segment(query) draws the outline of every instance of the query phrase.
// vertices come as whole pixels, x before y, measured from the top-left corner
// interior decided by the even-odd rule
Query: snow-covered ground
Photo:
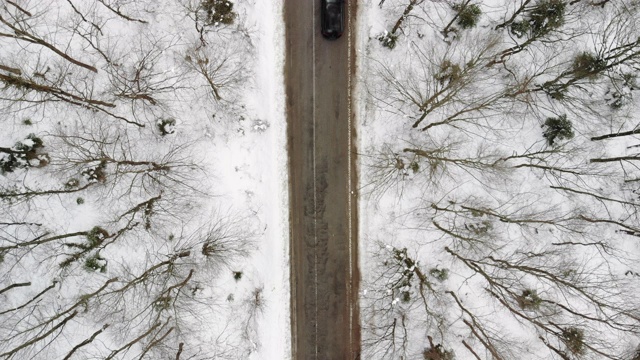
[[[193,359],[285,359],[290,358],[286,127],[284,114],[282,1],[249,0],[235,3],[231,14],[226,1],[28,0],[0,3],[0,359],[188,358]],[[356,110],[359,134],[361,297],[364,359],[545,359],[637,359],[640,262],[638,204],[638,87],[640,49],[637,1],[490,0],[478,2],[371,0],[358,3]]]
[[[535,1],[434,1],[372,0],[359,3],[358,74],[357,104],[360,164],[360,246],[363,359],[597,359],[637,359],[638,333],[637,329],[639,272],[637,180],[638,137],[630,135],[601,140],[602,135],[637,129],[638,120],[638,5],[632,1],[601,2]]]
[[[0,143],[3,171],[0,175],[0,324],[0,358],[16,359],[111,358],[284,359],[290,358],[286,123],[284,115],[282,1],[247,1],[234,4],[235,18],[206,23],[226,5],[207,14],[199,1],[50,1],[6,2],[0,5],[0,124]]]
[[[259,32],[258,60],[259,67],[256,79],[258,93],[252,95],[252,101],[256,101],[258,112],[267,114],[270,125],[270,131],[263,144],[256,144],[247,149],[247,157],[251,159],[256,173],[264,178],[257,187],[254,182],[249,188],[259,188],[261,192],[261,209],[265,217],[265,241],[249,262],[255,267],[254,276],[264,289],[267,306],[258,320],[257,327],[261,346],[253,359],[287,359],[291,358],[289,271],[289,238],[288,165],[286,150],[286,122],[284,106],[285,99],[283,74],[284,62],[284,28],[282,20],[282,1],[257,1],[253,13]]]

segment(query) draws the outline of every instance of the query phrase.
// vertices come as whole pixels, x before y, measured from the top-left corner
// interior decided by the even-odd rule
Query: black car
[[[323,36],[328,39],[334,40],[340,37],[344,31],[344,0],[321,0],[321,31]]]

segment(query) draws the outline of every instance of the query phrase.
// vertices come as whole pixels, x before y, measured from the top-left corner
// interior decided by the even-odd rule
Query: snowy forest
[[[290,357],[286,156],[282,82],[283,31],[280,1],[176,0],[0,0],[0,359],[285,359]],[[358,2],[356,30],[357,66],[354,99],[358,133],[362,359],[486,360],[537,359],[640,359],[640,0],[368,0]]]
[[[640,282],[640,128],[638,92],[640,84],[640,1],[632,0],[374,0],[361,10],[359,74],[361,99],[359,108],[361,175],[361,242],[363,359],[414,359],[437,360],[464,359],[640,359],[640,298],[638,294]]]
[[[259,80],[266,77],[255,59],[269,39],[255,14],[273,20],[279,10],[248,1],[237,4],[224,0],[147,1],[143,0],[4,0],[0,2],[0,282],[0,359],[241,359],[261,351],[258,323],[269,303],[279,303],[254,275],[262,270],[251,261],[267,231],[258,169],[252,168],[265,159],[249,156],[251,148],[270,141],[268,111],[257,101]],[[281,273],[269,272],[275,283],[282,283]]]

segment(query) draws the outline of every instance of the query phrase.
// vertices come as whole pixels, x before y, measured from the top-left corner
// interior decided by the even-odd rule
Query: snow
[[[193,11],[198,1],[121,1],[119,10],[143,21],[124,20],[95,1],[24,1],[32,17],[9,3],[0,5],[0,13],[22,18],[30,30],[98,71],[74,65],[48,49],[7,36],[0,38],[0,65],[21,70],[24,79],[70,91],[83,106],[55,100],[19,85],[0,84],[0,148],[34,147],[33,132],[45,146],[16,160],[17,168],[1,173],[0,289],[24,281],[32,284],[0,293],[1,353],[59,323],[59,316],[73,315],[43,352],[38,344],[16,357],[57,360],[96,331],[104,330],[95,341],[75,355],[80,358],[102,357],[146,331],[169,326],[166,345],[146,355],[174,359],[185,341],[184,358],[257,359],[291,359],[287,127],[285,115],[283,1],[235,1],[236,25],[211,24],[215,28],[198,33]],[[451,20],[452,10],[447,1],[422,1],[405,20],[394,50],[381,47],[378,37],[387,33],[408,2],[397,0],[371,0],[358,3],[355,98],[359,156],[359,247],[361,318],[365,345],[375,344],[386,321],[400,319],[408,330],[403,357],[421,358],[429,336],[464,359],[469,345],[488,359],[492,355],[469,329],[469,321],[495,337],[493,345],[507,358],[549,359],[556,355],[539,339],[564,349],[563,332],[568,326],[585,326],[588,341],[604,351],[634,351],[639,338],[625,334],[610,340],[612,330],[590,321],[597,316],[616,316],[625,327],[627,315],[596,307],[583,293],[563,284],[579,284],[596,298],[630,305],[640,285],[636,183],[640,169],[619,162],[596,164],[589,159],[637,155],[637,136],[594,142],[589,137],[636,128],[640,102],[629,84],[600,78],[581,79],[580,88],[567,90],[567,103],[533,92],[523,102],[488,98],[493,92],[570,75],[576,54],[610,50],[638,34],[631,18],[619,28],[603,26],[614,16],[606,11],[625,0],[608,4],[606,10],[589,9],[586,1],[570,8],[567,33],[553,34],[555,41],[511,56],[507,75],[499,66],[476,68],[468,64],[519,42],[503,32],[486,32],[520,5],[510,0],[480,1],[483,16],[475,28],[444,35],[439,31]],[[419,131],[406,131],[420,115],[410,97],[422,102],[453,73],[442,74],[445,62],[469,69],[469,83],[460,87],[457,100],[432,109]],[[575,136],[549,151],[542,135],[547,117],[570,116]],[[492,105],[464,120],[447,116],[487,99]],[[120,352],[122,359],[138,358],[152,338]],[[363,358],[375,360],[395,356],[374,348],[364,346]],[[524,319],[528,315],[545,324],[559,323],[555,335]],[[86,108],[93,100],[104,101],[113,115]],[[540,164],[563,169],[563,173],[525,167]],[[428,306],[420,304],[418,292],[427,286]],[[91,37],[111,61],[80,37]],[[18,195],[48,189],[61,192],[47,195]],[[103,288],[115,291],[94,298],[86,295]],[[201,72],[212,68],[224,70],[207,79]],[[41,329],[28,330],[47,318],[53,322]],[[86,266],[89,255],[104,272]],[[613,87],[626,97],[617,106]],[[533,266],[546,276],[519,271]],[[538,305],[532,293],[547,301]],[[518,317],[506,305],[521,310]],[[129,98],[138,89],[142,98]],[[3,150],[0,161],[11,157]],[[220,84],[220,95],[211,89]]]
[[[255,267],[255,275],[264,290],[267,301],[267,306],[257,326],[261,347],[251,359],[289,359],[291,356],[289,276],[289,245],[288,164],[286,150],[286,134],[285,99],[283,73],[284,63],[284,30],[282,22],[282,1],[257,1],[253,10],[259,33],[258,57],[260,64],[256,80],[258,92],[252,97],[261,113],[266,114],[269,120],[256,122],[256,130],[265,131],[270,137],[265,143],[251,145],[257,172],[264,175],[264,180],[261,184],[261,202],[264,206],[263,211],[267,228],[264,235],[269,241],[261,246],[251,262]]]
[[[195,33],[193,19],[185,14],[193,1],[123,2],[119,10],[148,22],[125,21],[96,2],[73,1],[78,11],[101,25],[100,47],[119,63],[108,63],[70,30],[79,27],[89,32],[96,29],[74,13],[66,1],[49,1],[22,4],[41,19],[32,30],[51,35],[48,41],[65,44],[69,55],[98,68],[97,74],[69,65],[55,54],[32,45],[27,50],[40,56],[31,56],[13,41],[1,43],[0,64],[21,69],[24,75],[47,69],[47,79],[60,78],[59,85],[71,92],[88,91],[93,98],[117,103],[114,113],[145,125],[140,130],[102,114],[60,103],[40,108],[4,102],[0,146],[9,148],[19,141],[28,146],[36,144],[26,136],[33,132],[45,142],[30,167],[0,174],[1,189],[79,189],[86,185],[88,190],[13,203],[2,212],[2,221],[21,221],[39,223],[31,233],[3,228],[0,246],[10,244],[11,237],[28,238],[86,231],[100,225],[112,236],[123,220],[115,217],[152,196],[159,196],[154,206],[130,217],[149,225],[143,230],[137,221],[116,243],[101,250],[97,265],[106,265],[106,272],[83,270],[82,260],[61,271],[58,264],[74,251],[57,243],[35,249],[26,256],[11,252],[2,253],[0,288],[15,282],[31,281],[32,286],[0,295],[3,306],[19,306],[56,280],[56,286],[36,304],[41,315],[29,321],[33,323],[75,303],[78,296],[99,288],[111,278],[118,278],[114,284],[125,283],[155,263],[162,263],[188,248],[189,256],[175,260],[175,277],[165,279],[170,285],[191,278],[190,297],[180,299],[178,310],[187,309],[175,323],[185,342],[183,357],[202,356],[229,359],[290,359],[288,180],[283,78],[284,30],[282,23],[282,1],[236,1],[237,27],[226,27],[205,35],[209,47],[198,47],[199,35]],[[108,321],[109,325],[85,353],[104,354],[130,340],[166,303],[153,284],[145,291],[135,290],[120,299],[107,296],[101,303],[86,303],[89,310],[70,322],[46,353],[37,353],[38,349],[25,350],[24,357],[58,359]],[[156,174],[173,186],[165,187],[159,195],[146,170],[131,177],[112,178],[115,164],[105,164],[106,180],[100,178],[100,160],[68,166],[68,158],[82,160],[83,152],[68,150],[65,141],[83,144],[81,139],[104,136],[111,141],[94,142],[87,152],[109,158],[149,162],[174,161],[178,178],[161,177],[173,174],[173,166]],[[158,107],[113,96],[119,80],[136,77],[135,66],[144,59],[150,62],[139,71],[148,77],[138,85],[152,87],[151,94]],[[208,84],[194,73],[195,55],[206,57],[206,65],[224,59],[233,76],[214,79],[224,85],[221,101],[215,99]],[[210,237],[218,237],[228,253],[215,264],[205,255]],[[176,357],[178,342],[169,335],[168,347],[153,356]],[[144,350],[139,343],[119,355],[130,359]],[[51,166],[34,167],[45,152],[51,156]],[[136,185],[127,190],[119,181],[130,179]],[[137,164],[119,163],[119,170],[133,169]],[[85,237],[76,235],[67,242],[83,243]],[[160,127],[162,119],[175,119],[175,123]],[[13,345],[0,342],[0,353]],[[15,329],[25,328],[29,323],[19,321]],[[121,79],[108,78],[107,73],[122,75]],[[109,309],[120,310],[116,316],[109,315]],[[7,325],[15,319],[4,317]],[[81,137],[63,137],[80,133]]]
[[[626,210],[612,203],[603,203],[583,194],[566,193],[558,187],[576,187],[603,196],[635,202],[638,197],[625,190],[624,179],[637,178],[635,165],[624,166],[625,175],[613,166],[596,167],[588,159],[637,153],[628,146],[638,143],[636,138],[621,138],[604,142],[592,142],[589,137],[636,127],[638,99],[613,112],[605,101],[606,78],[584,80],[567,95],[572,101],[555,101],[544,95],[533,95],[520,103],[503,100],[458,122],[438,124],[451,114],[505,86],[511,74],[518,81],[531,80],[530,86],[552,80],[572,65],[574,57],[584,51],[598,53],[614,47],[614,36],[580,29],[603,29],[617,5],[608,4],[604,11],[585,4],[568,7],[566,30],[551,36],[557,40],[508,57],[504,71],[483,65],[459,91],[464,95],[431,110],[423,124],[437,124],[422,131],[409,130],[421,113],[412,101],[423,103],[432,93],[443,61],[466,65],[483,54],[498,54],[518,41],[504,32],[491,30],[498,21],[504,21],[523,2],[497,0],[477,2],[484,13],[476,27],[443,40],[441,32],[453,15],[449,1],[421,1],[403,24],[394,50],[383,47],[377,37],[388,32],[407,6],[407,1],[385,0],[381,9],[377,0],[360,2],[357,46],[358,64],[356,105],[360,179],[360,270],[363,275],[361,297],[364,359],[417,358],[428,348],[427,335],[456,353],[456,358],[472,358],[463,340],[487,359],[493,358],[461,320],[471,321],[470,313],[496,338],[494,345],[505,358],[548,359],[559,357],[539,340],[541,335],[552,345],[564,349],[562,334],[555,337],[514,315],[487,290],[504,296],[506,303],[519,309],[513,298],[523,293],[523,289],[534,289],[541,298],[566,304],[576,311],[591,315],[599,313],[576,293],[538,277],[513,271],[492,263],[495,258],[539,268],[586,287],[599,296],[611,296],[624,302],[630,292],[621,289],[639,286],[637,279],[622,279],[626,268],[637,268],[639,249],[631,236],[622,236],[614,226],[585,222],[579,216],[607,218],[637,227],[636,209]],[[539,320],[578,325],[592,331],[589,338],[600,350],[622,353],[633,351],[639,339],[631,333],[606,337],[609,331],[562,312],[556,317],[550,314],[558,308],[524,309]],[[575,138],[563,140],[557,154],[540,154],[528,159],[514,156],[548,149],[543,137],[545,119],[566,113],[572,120]],[[577,172],[577,176],[535,170],[509,170],[520,164],[541,164]],[[425,306],[418,299],[417,268],[425,274],[430,288]],[[465,265],[471,263],[508,284],[504,289],[495,288],[478,269]],[[592,246],[567,246],[565,242],[592,243],[600,240],[613,248],[616,255]],[[429,273],[434,269],[448,270],[448,278],[441,280]],[[533,219],[541,223],[517,225],[507,219]],[[382,338],[394,325],[396,344]],[[400,321],[408,326],[407,343],[402,338],[402,329],[395,328]],[[621,28],[637,36],[632,19]],[[407,153],[404,148],[418,149],[433,157]],[[472,167],[451,160],[475,159]],[[502,215],[502,219],[483,212],[490,209]],[[412,285],[390,288],[404,281],[413,281]],[[598,353],[587,351],[587,358],[601,358]],[[411,301],[404,301],[401,291],[410,294]],[[481,240],[476,244],[465,242],[464,238]]]

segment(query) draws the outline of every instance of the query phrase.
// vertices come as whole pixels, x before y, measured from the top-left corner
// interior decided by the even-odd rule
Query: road
[[[346,4],[345,34],[335,42],[323,39],[320,33],[320,0],[285,0],[286,48],[285,75],[287,103],[290,199],[292,355],[294,359],[359,359],[360,342],[358,298],[357,225],[356,176],[353,116],[350,106],[351,80],[353,75],[355,54],[351,32],[355,19],[355,2]]]

